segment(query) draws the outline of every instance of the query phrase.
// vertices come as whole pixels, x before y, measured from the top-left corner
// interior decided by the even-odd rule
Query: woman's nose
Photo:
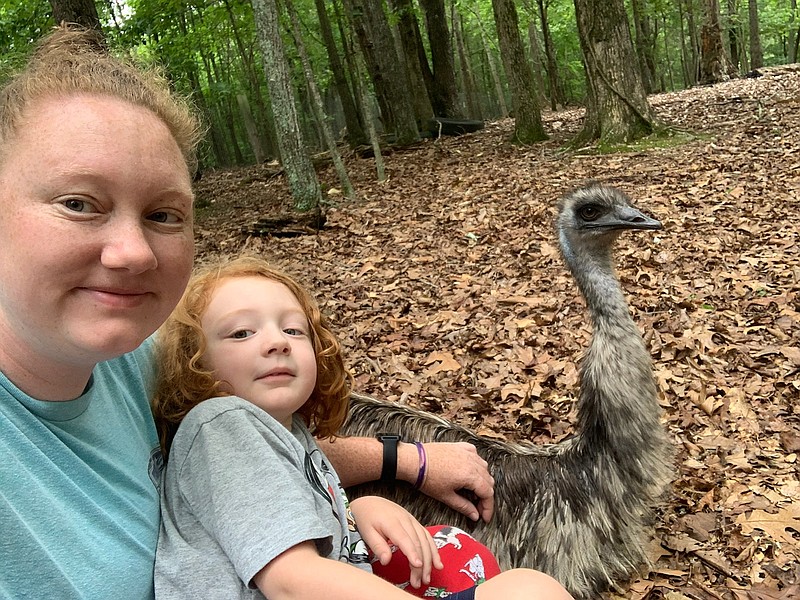
[[[101,261],[104,266],[111,269],[123,269],[136,273],[141,273],[155,268],[159,265],[156,255],[146,232],[141,224],[125,222],[111,229],[108,233],[108,237],[102,251]]]

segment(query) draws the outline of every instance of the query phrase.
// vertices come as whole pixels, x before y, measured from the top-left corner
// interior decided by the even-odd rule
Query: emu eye
[[[593,204],[589,204],[581,207],[578,212],[580,217],[585,221],[594,221],[600,217],[602,212],[598,206]]]

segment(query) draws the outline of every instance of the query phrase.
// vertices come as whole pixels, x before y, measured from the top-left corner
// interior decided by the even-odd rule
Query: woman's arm
[[[427,456],[427,472],[421,491],[474,520],[481,518],[488,522],[493,514],[494,504],[494,481],[488,470],[488,464],[478,455],[474,445],[464,442],[450,443],[424,443]],[[378,439],[361,437],[350,437],[331,440],[318,440],[319,444],[339,475],[345,487],[379,479],[381,472],[383,452],[382,444]],[[419,454],[414,444],[398,443],[397,479],[415,484],[419,471]],[[457,492],[464,489],[472,491],[478,498],[477,505]]]
[[[275,558],[253,577],[253,582],[264,595],[271,600],[317,600],[321,598],[328,600],[408,600],[409,594],[384,580],[352,565],[319,556],[313,542],[307,541],[292,547]]]

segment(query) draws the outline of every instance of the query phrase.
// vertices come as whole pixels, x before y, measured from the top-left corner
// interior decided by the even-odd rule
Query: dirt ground
[[[652,568],[603,598],[648,599],[800,599],[800,484],[797,455],[800,444],[800,242],[800,65],[763,70],[763,76],[650,97],[659,118],[677,130],[674,142],[646,144],[612,154],[564,151],[565,144],[579,129],[582,111],[568,110],[543,115],[550,141],[530,147],[510,146],[511,121],[492,122],[476,134],[431,140],[385,155],[388,181],[377,183],[373,161],[351,153],[344,157],[359,198],[346,201],[332,167],[320,167],[319,175],[328,196],[327,223],[320,232],[284,231],[279,235],[255,235],[258,219],[291,213],[287,184],[274,165],[205,172],[198,184],[198,260],[246,252],[259,254],[293,273],[314,290],[341,338],[359,392],[423,407],[488,436],[553,444],[572,432],[578,361],[591,336],[585,306],[560,259],[552,226],[558,196],[591,178],[623,189],[643,210],[664,222],[663,232],[627,234],[618,242],[617,267],[634,316],[652,353],[667,429],[676,449],[676,472],[672,491],[653,533]]]

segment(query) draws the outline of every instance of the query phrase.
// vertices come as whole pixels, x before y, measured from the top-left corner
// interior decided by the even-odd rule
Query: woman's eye
[[[62,203],[68,210],[75,212],[93,212],[94,208],[91,204],[83,200],[76,198],[68,198],[70,199],[63,200]]]
[[[147,218],[152,221],[169,224],[173,223],[177,223],[181,221],[180,217],[173,213],[166,211],[158,211],[149,215]]]

